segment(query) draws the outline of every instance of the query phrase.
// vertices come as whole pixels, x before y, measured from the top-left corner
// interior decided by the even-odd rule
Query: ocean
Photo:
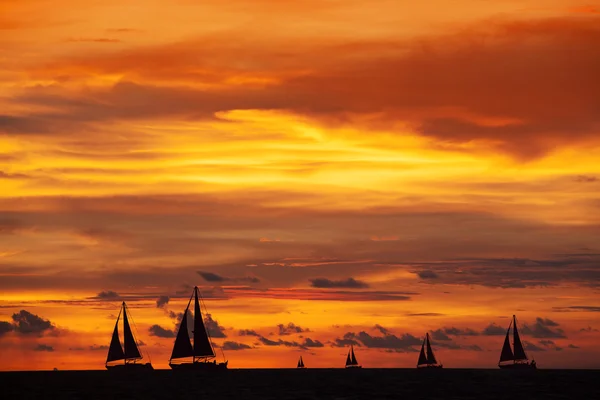
[[[356,370],[334,369],[232,369],[219,373],[160,370],[132,374],[104,371],[62,371],[0,372],[0,398],[9,400],[16,399],[139,399],[241,399],[245,400],[260,399],[399,399],[542,399],[600,399],[600,370],[553,370],[517,371],[470,369],[419,370],[413,369],[362,369]]]

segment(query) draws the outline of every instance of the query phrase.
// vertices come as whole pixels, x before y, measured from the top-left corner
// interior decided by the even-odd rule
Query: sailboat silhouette
[[[297,366],[298,369],[304,369],[306,368],[303,362],[302,356],[300,356]]]
[[[128,316],[128,310],[125,302],[123,302],[115,325],[105,365],[108,370],[140,370],[144,369],[149,370],[153,369],[151,363],[138,363],[143,357],[140,352],[129,323]],[[118,327],[121,316],[123,314],[123,324],[124,340],[122,346],[119,338]]]
[[[212,343],[209,335],[204,325],[199,300],[199,288],[195,286],[192,295],[184,312],[176,338],[169,364],[172,369],[213,370],[223,370],[227,369],[228,361],[221,363],[217,363]],[[187,324],[187,317],[192,298],[194,298],[194,316],[193,347],[190,341]]]
[[[515,315],[513,315],[513,319],[509,325],[506,334],[498,365],[502,369],[536,369],[536,364],[535,360],[529,361],[519,336]],[[513,327],[513,343],[514,351],[511,349],[509,336],[511,327]]]
[[[351,348],[348,353],[346,361],[345,368],[362,368],[362,366],[358,364],[357,360],[354,353],[353,346],[351,344]]]
[[[426,336],[423,342],[418,361],[417,368],[443,368],[442,364],[437,362],[437,361],[430,343],[429,334],[426,332]]]

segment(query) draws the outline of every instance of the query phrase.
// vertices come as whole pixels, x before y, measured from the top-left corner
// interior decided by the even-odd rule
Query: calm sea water
[[[157,370],[146,373],[122,374],[103,371],[0,372],[0,397],[4,399],[240,399],[248,400],[260,399],[451,399],[600,399],[600,370],[553,370],[519,371],[451,369],[428,371],[409,369],[365,369],[359,370],[323,369],[290,370],[280,369],[233,369],[222,373],[210,374],[185,371]]]

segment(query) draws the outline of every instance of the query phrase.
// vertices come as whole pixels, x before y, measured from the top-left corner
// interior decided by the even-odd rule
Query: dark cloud
[[[568,348],[573,349],[579,349],[580,347],[573,344],[569,344],[568,347]]]
[[[10,322],[4,321],[0,321],[0,337],[7,333],[12,331],[14,327],[13,326]]]
[[[255,331],[256,330],[243,329],[241,330],[239,330],[238,335],[241,336],[256,336],[254,337],[262,336]]]
[[[390,331],[386,328],[378,324],[377,324],[373,327],[376,329],[380,332],[385,335],[390,334]]]
[[[342,338],[337,338],[330,344],[334,347],[347,347],[351,345],[358,346],[362,345],[355,339],[354,340],[355,334],[351,332],[347,332]]]
[[[197,271],[198,274],[205,280],[209,282],[222,282],[231,281],[238,282],[259,283],[260,279],[251,276],[241,277],[227,277],[216,274],[211,272]]]
[[[162,308],[166,306],[169,303],[170,297],[165,295],[161,295],[156,301],[156,304],[157,308]]]
[[[15,332],[22,334],[34,334],[38,335],[55,330],[55,326],[51,322],[40,317],[25,310],[21,310],[20,312],[12,315],[13,323],[13,328]]]
[[[586,327],[588,328],[582,328],[581,327],[580,332],[597,332],[600,330],[596,329],[595,329],[590,326]]]
[[[261,335],[258,339],[261,343],[267,346],[277,346],[294,347],[298,347],[302,346],[297,342],[293,341],[285,341],[281,339],[274,341],[266,338],[262,336]]]
[[[422,279],[437,279],[439,276],[434,271],[430,270],[425,270],[417,272],[417,275]]]
[[[390,333],[385,334],[382,336],[373,336],[364,331],[362,331],[357,334],[352,332],[346,333],[342,339],[336,339],[336,345],[353,340],[360,342],[364,346],[370,348],[387,349],[399,352],[411,352],[416,351],[413,347],[421,344],[421,340],[413,335],[406,333],[399,337]]]
[[[523,341],[524,349],[527,351],[537,352],[546,351],[546,349],[542,347],[536,345],[532,343],[525,341]]]
[[[600,312],[600,306],[568,306],[566,307],[554,307],[555,309],[563,311],[567,310],[570,311],[591,312]]]
[[[434,331],[431,331],[431,335],[433,339],[440,341],[451,341],[451,339],[442,329],[438,329]]]
[[[253,348],[250,346],[242,343],[231,341],[225,341],[223,344],[222,349],[225,350],[230,350],[234,351],[250,349]]]
[[[318,340],[313,340],[310,338],[306,338],[300,347],[303,348],[317,348],[324,347],[324,344]]]
[[[302,328],[290,322],[286,325],[282,324],[277,325],[278,329],[278,333],[280,336],[293,334],[296,333],[310,332],[310,330],[308,329]]]
[[[149,334],[150,336],[154,336],[162,338],[171,338],[175,337],[175,333],[172,330],[166,329],[160,326],[155,324],[156,325],[152,325],[149,329]]]
[[[198,271],[197,273],[205,280],[209,282],[223,282],[229,279],[226,278],[211,272]]]
[[[106,351],[110,348],[109,347],[108,345],[98,345],[94,344],[94,345],[89,346],[89,350],[94,351]]]
[[[332,280],[325,278],[316,278],[311,280],[310,278],[311,286],[317,288],[347,288],[351,289],[366,288],[370,286],[366,283],[353,278],[349,278],[344,280]]]
[[[106,291],[103,291],[98,293],[96,296],[97,299],[106,300],[116,300],[121,299],[121,297],[117,292],[110,290]]]
[[[211,314],[206,314],[204,321],[205,326],[209,335],[213,338],[226,338],[227,336],[225,333],[225,328],[219,325],[218,321],[212,319]]]
[[[465,329],[453,327],[444,327],[442,329],[445,334],[453,336],[476,336],[480,334],[480,333],[472,329],[468,328],[463,328]]]
[[[559,324],[551,320],[538,317],[534,324],[526,324],[521,328],[521,332],[526,335],[530,335],[536,338],[564,338],[566,337],[563,330],[559,328],[555,328],[560,325]]]
[[[44,344],[39,344],[32,350],[42,352],[53,352],[54,350],[55,349],[51,346]]]
[[[489,336],[502,336],[506,334],[506,328],[499,326],[494,323],[492,323],[483,329],[482,334],[482,335]]]

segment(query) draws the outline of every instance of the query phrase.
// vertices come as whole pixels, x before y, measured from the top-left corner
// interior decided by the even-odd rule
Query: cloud
[[[569,344],[568,347],[568,348],[573,349],[579,349],[580,347],[573,344]]]
[[[222,349],[225,350],[230,350],[234,351],[250,349],[253,348],[250,346],[242,343],[231,341],[225,341],[223,344]]]
[[[227,277],[223,276],[210,272],[200,271],[196,272],[205,280],[209,282],[220,282],[233,281],[238,282],[259,283],[260,279],[251,276],[241,277]]]
[[[570,306],[566,307],[555,307],[555,309],[566,310],[578,311],[583,312],[600,312],[600,306]]]
[[[38,335],[55,330],[55,326],[51,322],[40,317],[25,310],[21,310],[21,311],[12,315],[14,331],[20,334],[33,334]]]
[[[355,344],[351,341],[356,341],[368,348],[386,349],[398,352],[411,352],[416,351],[413,347],[421,344],[421,340],[418,338],[408,333],[398,336],[390,333],[386,329],[386,333],[381,336],[373,336],[364,331],[358,333],[348,332],[340,339],[335,339],[335,346],[340,347],[344,344]]]
[[[417,275],[422,279],[437,279],[439,276],[434,271],[430,270],[425,270],[417,272]]]
[[[300,347],[305,348],[317,348],[324,347],[324,344],[318,340],[313,340],[310,338],[306,338]]]
[[[257,337],[262,336],[255,331],[256,330],[243,329],[241,330],[239,330],[238,335],[241,336],[253,336]]]
[[[211,272],[198,271],[197,273],[205,280],[209,282],[223,282],[229,279],[226,278]]]
[[[582,328],[581,327],[580,332],[597,332],[600,330],[596,329],[595,329],[590,326],[586,327],[588,328]]]
[[[261,335],[258,339],[263,345],[270,346],[275,346],[296,347],[300,347],[300,343],[293,341],[285,341],[281,339],[280,339],[276,341],[271,340],[262,336]]]
[[[211,314],[206,314],[204,319],[204,323],[208,333],[212,338],[226,338],[227,336],[225,333],[225,328],[219,325],[219,323],[215,320],[213,320]]]
[[[442,331],[448,335],[455,336],[478,336],[480,333],[472,329],[468,328],[463,328],[465,329],[453,327],[445,327],[441,329],[444,330]]]
[[[506,334],[506,328],[499,326],[494,323],[492,323],[483,329],[482,334],[482,335],[489,336],[502,336]]]
[[[0,337],[7,333],[11,332],[13,330],[13,326],[10,322],[4,321],[0,321]]]
[[[332,280],[325,278],[317,278],[308,280],[311,282],[311,286],[317,288],[347,288],[351,289],[366,288],[370,286],[367,283],[353,278],[349,278],[344,280]]]
[[[166,329],[156,324],[152,325],[149,329],[149,334],[150,336],[154,336],[162,338],[174,338],[175,334],[172,330]]]
[[[116,300],[121,299],[121,297],[117,292],[110,290],[106,291],[103,291],[98,293],[96,296],[97,299],[106,300]]]
[[[309,329],[305,329],[290,322],[287,326],[283,324],[279,324],[277,325],[278,329],[278,333],[280,336],[294,334],[292,333],[297,333],[310,332],[310,330]]]
[[[77,42],[108,43],[120,43],[121,41],[122,40],[111,38],[85,38],[79,37],[81,38],[70,38],[64,41],[69,42]]]
[[[577,182],[588,183],[597,182],[600,180],[598,177],[594,176],[583,175],[579,175],[574,178],[574,180]]]
[[[551,320],[538,317],[533,325],[525,324],[521,329],[521,333],[532,336],[535,338],[564,338],[566,337],[563,330],[559,328],[555,328],[560,325],[559,324]]]
[[[453,340],[443,331],[444,330],[438,329],[434,331],[431,331],[431,335],[433,339],[440,341],[449,341]]]
[[[89,350],[94,351],[106,351],[110,348],[109,347],[108,345],[98,345],[94,344],[90,346],[89,345]]]
[[[528,351],[537,352],[546,351],[546,349],[542,347],[540,347],[532,343],[525,341],[523,341],[524,347],[525,350]]]
[[[51,346],[43,344],[39,344],[32,350],[40,352],[53,352],[54,350],[55,349]]]
[[[157,308],[162,308],[166,306],[169,303],[170,297],[165,295],[161,295],[156,301],[156,304]]]

